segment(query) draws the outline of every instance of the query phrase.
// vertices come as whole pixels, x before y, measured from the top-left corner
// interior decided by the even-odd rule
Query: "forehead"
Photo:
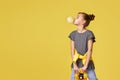
[[[83,17],[83,14],[79,14],[76,16]]]
[[[79,14],[76,16],[82,19],[84,19],[84,14]]]

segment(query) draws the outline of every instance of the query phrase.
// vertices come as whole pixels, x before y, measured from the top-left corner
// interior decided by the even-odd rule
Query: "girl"
[[[75,24],[77,27],[77,29],[72,31],[69,35],[68,37],[70,38],[71,48],[72,61],[73,61],[71,65],[72,69],[71,78],[71,80],[75,80],[74,74],[76,73],[74,72],[79,72],[80,67],[81,67],[83,72],[85,72],[86,70],[88,77],[88,79],[91,80],[98,80],[94,69],[95,69],[94,63],[91,59],[90,61],[90,56],[91,58],[92,54],[93,43],[96,42],[94,33],[90,30],[89,30],[85,28],[89,25],[90,21],[94,20],[94,17],[96,17],[92,14],[88,14],[84,12],[80,12],[77,14],[77,18],[74,19],[73,24]],[[86,60],[84,65],[83,66],[82,61],[78,60],[80,61],[74,62],[73,59],[75,52],[75,48],[77,52],[77,53],[83,55],[86,53],[87,55]],[[79,68],[78,66],[79,64]]]

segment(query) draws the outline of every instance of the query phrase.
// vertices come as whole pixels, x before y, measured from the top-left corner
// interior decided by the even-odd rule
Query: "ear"
[[[87,23],[86,22],[86,20],[83,20],[83,24]]]

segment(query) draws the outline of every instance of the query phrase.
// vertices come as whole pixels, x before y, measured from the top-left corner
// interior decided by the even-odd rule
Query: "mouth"
[[[73,19],[73,24],[76,24],[75,21],[77,19]]]

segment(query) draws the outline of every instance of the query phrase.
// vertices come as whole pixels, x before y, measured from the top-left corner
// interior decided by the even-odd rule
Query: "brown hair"
[[[94,14],[88,14],[84,12],[78,12],[78,14],[83,14],[83,17],[85,21],[86,19],[85,27],[87,27],[89,25],[90,21],[94,20],[95,16]]]

